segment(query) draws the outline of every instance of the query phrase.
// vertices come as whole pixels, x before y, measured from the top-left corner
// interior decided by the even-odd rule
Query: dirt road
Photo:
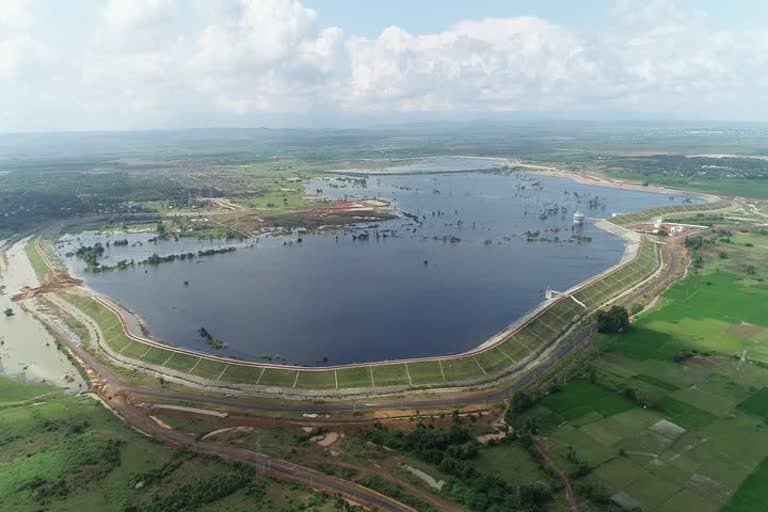
[[[112,409],[128,426],[144,434],[177,447],[186,449],[197,453],[245,463],[255,466],[265,474],[283,480],[299,482],[332,495],[341,495],[354,502],[375,510],[398,512],[416,512],[413,508],[358,484],[329,476],[309,468],[242,448],[217,443],[197,441],[184,433],[163,428],[150,418],[145,411],[131,404],[129,400],[130,388],[108,367],[78,344],[69,339],[57,326],[51,325],[72,355],[86,372],[92,389],[108,407]]]
[[[68,339],[64,332],[57,331],[66,346],[88,374],[93,390],[132,428],[167,443],[199,453],[247,463],[258,467],[266,474],[285,480],[300,482],[331,494],[338,494],[372,509],[388,511],[414,511],[411,507],[352,482],[339,479],[296,464],[245,449],[217,443],[196,441],[183,433],[163,428],[151,419],[145,411],[131,404],[131,398],[142,396],[174,401],[179,400],[250,411],[288,413],[323,413],[394,409],[456,408],[464,405],[493,402],[508,398],[510,394],[531,384],[560,360],[579,348],[597,330],[593,324],[583,327],[569,343],[559,347],[550,358],[517,381],[500,389],[450,396],[415,399],[406,397],[364,404],[348,402],[321,403],[299,402],[290,404],[271,401],[261,401],[203,395],[132,385],[124,382],[106,365],[78,344]],[[625,306],[633,303],[640,297],[670,283],[679,270],[678,257],[674,250],[667,250],[667,268],[656,277],[618,302]],[[55,330],[59,329],[54,325],[50,325]]]

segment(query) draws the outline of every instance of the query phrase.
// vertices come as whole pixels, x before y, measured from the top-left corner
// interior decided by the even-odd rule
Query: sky
[[[115,130],[231,126],[356,126],[438,120],[529,119],[768,120],[768,2],[761,0],[722,1],[718,0],[359,0],[0,0],[0,132],[79,130]]]

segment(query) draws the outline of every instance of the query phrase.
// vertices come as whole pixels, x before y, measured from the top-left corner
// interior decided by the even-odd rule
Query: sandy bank
[[[589,172],[579,172],[546,165],[535,164],[517,160],[507,160],[506,165],[522,168],[529,172],[537,174],[567,178],[582,184],[609,188],[613,188],[671,195],[680,195],[700,199],[707,203],[712,203],[720,200],[721,198],[713,194],[676,189],[655,185],[645,186],[637,182],[612,178]]]

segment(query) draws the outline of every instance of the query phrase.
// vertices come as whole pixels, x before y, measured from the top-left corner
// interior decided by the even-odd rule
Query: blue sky
[[[610,15],[614,2],[607,0],[576,0],[572,1],[538,0],[396,0],[377,1],[365,0],[355,2],[341,0],[305,0],[305,5],[316,10],[324,23],[344,27],[350,34],[374,37],[389,25],[397,25],[415,33],[435,32],[463,19],[495,17],[538,16],[555,22],[586,29],[603,26],[610,23]],[[759,26],[761,20],[768,19],[768,2],[761,0],[741,0],[735,3],[722,0],[680,0],[674,3],[682,9],[693,11],[697,10],[709,16],[716,27],[740,27]]]
[[[198,126],[329,125],[439,119],[518,118],[766,120],[768,112],[768,2],[753,0],[734,2],[710,0],[582,0],[578,1],[426,0],[346,1],[336,0],[77,0],[3,0],[0,4],[0,124],[0,131],[152,128]]]
[[[436,32],[463,19],[493,17],[538,16],[556,22],[583,29],[599,27],[610,22],[610,12],[614,2],[607,0],[556,1],[552,0],[400,0],[350,2],[341,0],[306,0],[305,5],[317,11],[325,24],[343,26],[350,34],[374,37],[390,25],[397,25],[411,32]],[[714,24],[723,27],[746,27],[768,17],[768,2],[761,0],[741,0],[737,2],[729,2],[722,0],[685,0],[676,2],[681,8],[701,11],[711,16]]]
[[[436,0],[401,0],[346,2],[338,0],[309,0],[304,4],[316,10],[324,22],[345,27],[351,34],[374,37],[388,26],[396,25],[414,33],[437,32],[463,19],[490,17],[538,16],[557,22],[578,26],[593,26],[605,23],[609,13],[610,3],[604,0],[581,0],[573,2],[565,2],[522,0],[505,1],[501,0],[442,1]]]

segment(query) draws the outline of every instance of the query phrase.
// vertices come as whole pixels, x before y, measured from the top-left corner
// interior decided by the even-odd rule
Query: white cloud
[[[110,30],[125,31],[144,27],[151,24],[161,23],[170,19],[174,12],[174,3],[170,0],[110,0],[102,11],[102,18]]]
[[[16,28],[22,28],[27,27],[32,23],[35,9],[37,8],[35,0],[3,0],[0,3],[0,30],[5,31]]]
[[[441,33],[418,36],[413,36],[395,27],[386,30],[376,40],[358,39],[349,42],[353,81],[351,104],[361,108],[395,108],[404,110],[463,109],[522,110],[528,108],[556,106],[574,95],[580,84],[596,77],[599,66],[587,42],[564,29],[538,18],[524,17],[508,19],[488,19],[462,22]]]
[[[715,117],[765,117],[768,111],[760,101],[768,86],[768,30],[740,30],[713,29],[703,14],[683,11],[667,0],[616,1],[611,26],[578,31],[537,17],[487,18],[461,21],[437,33],[413,34],[393,25],[374,38],[348,37],[341,28],[322,26],[317,13],[295,0],[230,0],[215,3],[166,0],[111,0],[103,9],[86,45],[63,56],[33,29],[28,2],[6,0],[0,3],[0,19],[14,20],[0,36],[0,92],[0,110],[36,118],[36,110],[58,113],[62,120],[75,119],[89,128],[119,128],[189,124],[242,124],[264,112],[446,112],[469,113],[504,111],[601,112],[629,113],[637,111],[681,117],[700,117],[705,108]],[[14,129],[12,124],[0,124],[0,129]],[[46,118],[40,117],[38,125],[45,127]]]
[[[35,12],[37,7],[36,2],[29,0],[1,0],[0,5],[0,81],[0,92],[7,87],[3,87],[12,81],[20,81],[32,79],[38,74],[47,63],[49,52],[45,44],[33,36],[29,32],[34,20]]]

